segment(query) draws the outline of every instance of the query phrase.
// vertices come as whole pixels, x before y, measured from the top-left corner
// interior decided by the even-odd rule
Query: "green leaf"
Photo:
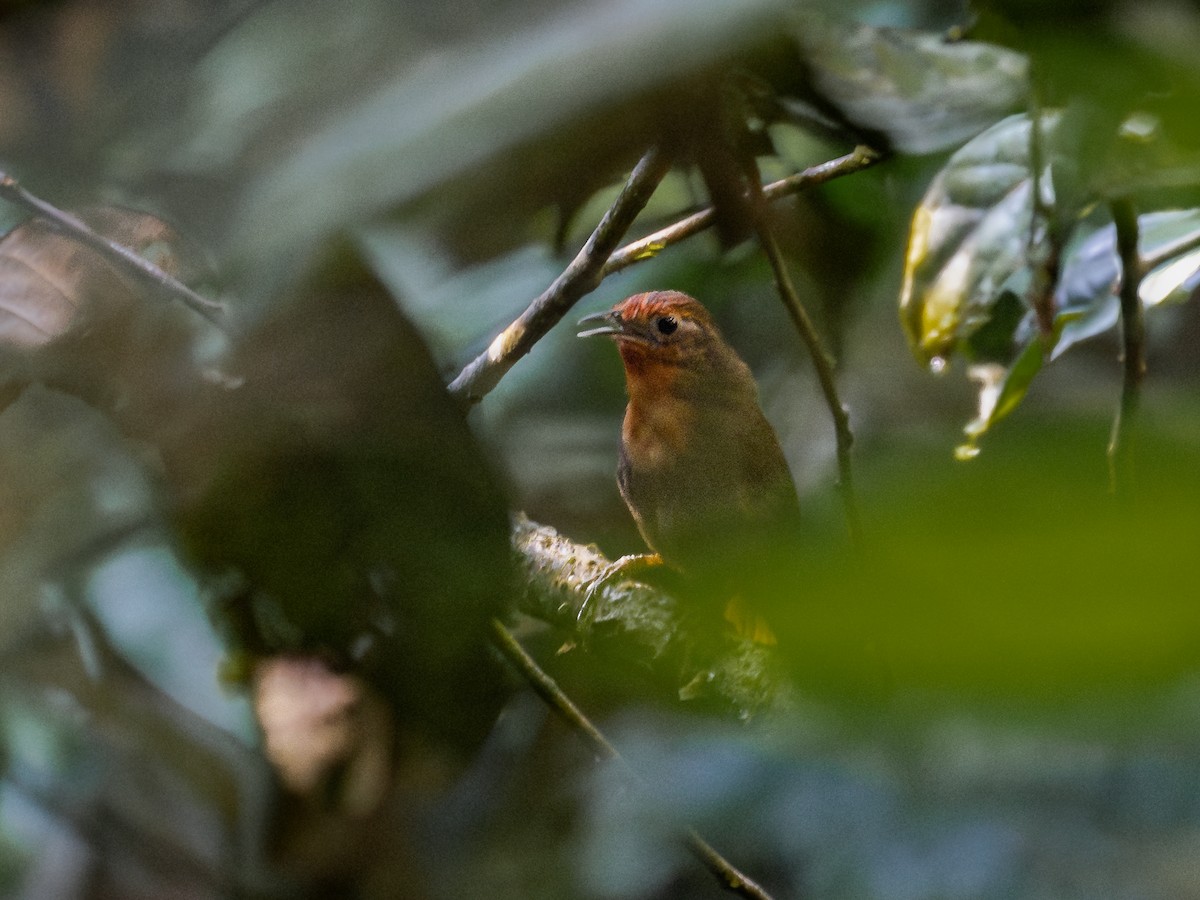
[[[894,28],[880,28],[847,22],[808,11],[796,17],[795,32],[818,91],[854,125],[884,135],[896,151],[920,155],[946,150],[975,135],[1022,104],[1028,93],[1028,61],[1023,55],[997,46],[969,41],[949,41],[941,34]]]
[[[912,219],[900,304],[901,318],[913,351],[920,361],[938,367],[992,317],[997,301],[1013,279],[1030,277],[1039,261],[1031,254],[1031,234],[1034,226],[1033,180],[1030,169],[1031,122],[1026,115],[1012,116],[978,136],[952,155],[925,194]],[[1043,139],[1049,140],[1061,118],[1056,112],[1043,115],[1041,129]],[[1049,166],[1039,179],[1044,198],[1052,198]]]
[[[1050,358],[1057,358],[1073,345],[1104,332],[1117,323],[1119,305],[1117,299],[1120,280],[1120,268],[1115,241],[1115,228],[1110,224],[1092,232],[1069,249],[1064,262],[1056,296],[1059,317],[1067,317]],[[1200,248],[1186,246],[1200,237],[1200,210],[1174,210],[1147,214],[1139,217],[1139,250],[1144,258],[1169,253],[1171,247],[1185,248],[1183,252],[1158,265],[1144,277],[1139,287],[1143,307],[1149,309],[1186,300],[1200,281]]]
[[[955,457],[961,460],[971,459],[979,454],[978,440],[996,423],[1013,411],[1025,396],[1033,379],[1043,366],[1045,358],[1044,345],[1040,336],[1034,335],[1009,368],[995,363],[978,364],[969,369],[969,376],[980,385],[978,416],[963,428],[967,440],[955,449]]]

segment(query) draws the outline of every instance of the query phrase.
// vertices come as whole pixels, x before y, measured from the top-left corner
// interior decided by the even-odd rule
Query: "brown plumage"
[[[623,424],[618,473],[619,488],[648,546],[670,567],[685,575],[695,594],[758,608],[760,595],[770,589],[780,562],[792,554],[799,540],[800,514],[796,491],[777,438],[759,406],[757,388],[749,368],[723,338],[708,311],[698,301],[677,291],[658,291],[631,296],[611,310],[582,320],[600,323],[580,336],[608,335],[616,342],[624,364],[629,400]],[[764,637],[759,624],[748,625],[744,616],[731,616],[740,629]]]

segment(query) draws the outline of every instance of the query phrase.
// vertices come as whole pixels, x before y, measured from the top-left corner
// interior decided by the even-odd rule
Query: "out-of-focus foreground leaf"
[[[949,149],[972,137],[1024,103],[1028,92],[1028,61],[1023,55],[998,46],[970,41],[952,41],[944,35],[902,29],[878,28],[808,11],[793,14],[792,27],[818,93],[854,126],[882,135],[889,146],[903,153],[924,154]]]
[[[321,68],[297,71],[302,87],[286,95],[315,102],[304,110],[310,125],[304,140],[273,147],[275,158],[255,176],[241,199],[232,245],[258,259],[426,195],[433,187],[466,178],[457,200],[473,208],[488,202],[488,192],[499,191],[505,202],[530,211],[553,199],[553,192],[581,179],[600,186],[631,156],[635,159],[649,139],[695,128],[670,110],[684,108],[700,115],[681,80],[766,34],[780,8],[777,0],[733,4],[718,0],[649,4],[625,0],[550,7],[516,7],[511,18],[495,14],[453,23],[436,38],[403,8],[375,9],[376,33],[362,36],[370,47],[386,36],[394,43],[390,58],[341,95],[318,84],[326,79]],[[206,145],[209,151],[185,150],[176,166],[245,166],[244,149],[264,141],[270,131],[293,133],[294,122],[255,115],[255,109],[218,102],[221,92],[240,91],[228,60],[246,57],[240,42],[253,39],[257,57],[284,68],[298,59],[282,41],[315,12],[286,3],[267,4],[207,58],[192,115],[193,146]],[[213,135],[233,135],[227,117],[232,109],[253,131],[223,145],[213,145]],[[269,93],[245,100],[271,111],[277,98]],[[612,116],[615,103],[640,96],[650,102],[631,103]],[[326,4],[324,16],[342,17],[342,4]]]
[[[243,580],[245,596],[233,600],[232,612],[249,616],[254,652],[319,652],[376,676],[378,687],[412,719],[407,726],[461,739],[488,727],[486,697],[496,692],[495,674],[482,662],[488,621],[507,596],[510,559],[507,503],[458,409],[450,400],[423,343],[378,281],[349,249],[330,253],[294,280],[221,362],[225,387],[205,392],[187,419],[150,436],[163,453],[179,535],[191,559],[217,574],[232,572]],[[463,714],[468,709],[480,710],[482,721]]]
[[[165,523],[186,560],[218,597],[214,611],[254,687],[267,749],[293,805],[276,821],[262,823],[258,838],[275,842],[289,874],[351,886],[365,877],[418,892],[423,877],[406,852],[417,794],[434,786],[409,777],[430,768],[453,771],[487,734],[507,690],[488,653],[488,624],[509,595],[511,557],[507,501],[458,409],[449,398],[420,337],[354,251],[344,246],[297,270],[285,293],[230,337],[227,352],[213,363],[204,350],[213,334],[187,311],[147,296],[63,236],[36,224],[23,226],[13,244],[36,267],[9,282],[13,326],[2,335],[16,391],[35,381],[77,394],[105,414],[137,446],[153,450],[145,456]],[[121,520],[108,544],[102,527],[74,557],[29,556],[18,532],[6,545],[5,572],[28,561],[39,565],[20,585],[36,597],[38,582],[75,584],[121,540]],[[13,529],[53,508],[58,492],[40,484]],[[59,315],[39,330],[24,325],[47,309]],[[101,698],[109,688],[133,705],[116,682],[96,688]],[[383,836],[365,845],[359,838],[372,832]],[[73,549],[67,517],[64,548]],[[18,623],[28,630],[37,610]],[[175,755],[191,764],[186,747]]]
[[[1142,446],[1155,465],[1140,474],[1139,487],[1145,506],[1135,517],[1122,517],[1104,493],[1104,458],[1094,450],[1108,432],[1106,421],[1084,424],[1059,417],[1026,422],[1008,431],[971,465],[948,468],[925,457],[892,461],[873,508],[876,544],[863,560],[821,547],[805,554],[806,592],[779,636],[801,684],[843,701],[917,694],[988,704],[1068,706],[1085,698],[1102,697],[1113,707],[1193,674],[1200,623],[1192,598],[1200,569],[1191,541],[1200,524],[1196,451],[1173,443],[1169,432],[1147,429]]]
[[[266,854],[274,786],[262,756],[164,696],[115,653],[97,631],[84,636],[62,628],[4,652],[0,663],[0,736],[6,749],[4,803],[41,811],[28,825],[28,845],[17,848],[31,858],[22,885],[22,897],[79,896],[97,892],[121,898],[263,896],[287,896],[287,882],[269,874]]]
[[[396,209],[422,212],[476,252],[506,250],[521,233],[491,234],[481,223],[506,216],[516,224],[553,203],[572,210],[636,160],[647,144],[658,140],[676,146],[681,164],[697,164],[719,206],[723,190],[744,190],[739,173],[750,155],[737,97],[742,76],[781,100],[767,103],[777,113],[808,104],[905,152],[929,152],[959,143],[1012,110],[1026,92],[1026,63],[1019,54],[986,44],[947,41],[937,34],[875,28],[836,19],[819,4],[795,11],[776,1],[649,4],[620,0],[549,7],[522,3],[430,27],[423,12],[374,2],[358,2],[352,17],[321,4],[266,3],[215,47],[198,69],[200,76],[173,133],[166,169],[241,186],[226,249],[272,263],[280,250]],[[337,38],[356,51],[330,62],[331,42],[314,40],[304,23],[314,17],[339,19]],[[247,85],[247,59],[262,71]],[[437,203],[421,204],[436,189]]]

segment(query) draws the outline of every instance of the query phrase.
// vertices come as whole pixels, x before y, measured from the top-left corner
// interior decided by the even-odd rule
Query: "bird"
[[[605,581],[638,568],[660,564],[680,575],[688,592],[720,610],[738,634],[766,644],[776,643],[773,631],[759,612],[768,594],[779,592],[779,577],[799,547],[802,533],[799,498],[778,437],[762,410],[752,371],[722,335],[710,313],[699,301],[679,291],[667,290],[635,294],[608,310],[581,319],[579,337],[609,336],[616,344],[624,366],[628,402],[622,426],[617,475],[618,488],[651,554],[623,558],[597,579]]]

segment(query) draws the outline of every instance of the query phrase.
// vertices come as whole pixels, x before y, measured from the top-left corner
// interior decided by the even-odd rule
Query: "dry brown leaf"
[[[30,350],[41,347],[84,325],[91,319],[116,313],[140,297],[144,291],[99,253],[58,230],[45,220],[34,218],[13,229],[0,242],[0,347]],[[149,258],[168,274],[177,275],[180,268],[173,247],[179,239],[171,227],[150,214],[116,207],[99,207],[79,213],[79,218],[100,234]]]
[[[318,657],[276,656],[262,661],[255,670],[254,709],[264,736],[265,752],[287,789],[319,804],[326,804],[352,815],[368,814],[381,800],[390,784],[394,739],[391,713],[381,697],[353,674],[334,672]]]

